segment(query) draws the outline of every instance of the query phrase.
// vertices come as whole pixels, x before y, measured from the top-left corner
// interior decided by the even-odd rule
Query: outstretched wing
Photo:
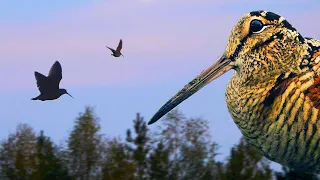
[[[37,85],[38,89],[39,89],[40,93],[45,93],[49,91],[50,89],[50,82],[49,82],[47,77],[40,73],[36,71],[34,73],[37,83],[36,81]]]
[[[54,89],[59,89],[59,84],[62,78],[62,69],[61,65],[57,60],[52,66],[49,72],[48,77],[52,81],[52,85]]]
[[[116,51],[120,52],[122,48],[122,39],[120,39],[120,41],[116,50]]]
[[[114,55],[116,51],[113,49],[107,46],[105,46],[113,52],[113,53]]]

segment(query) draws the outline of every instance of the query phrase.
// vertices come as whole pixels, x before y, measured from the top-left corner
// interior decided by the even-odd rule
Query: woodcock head
[[[229,70],[234,69],[236,74],[244,85],[250,85],[270,81],[282,74],[298,73],[302,65],[307,64],[307,62],[303,62],[307,53],[307,46],[304,39],[294,27],[286,20],[282,17],[274,13],[265,11],[253,11],[243,16],[238,22],[233,29],[230,36],[224,53],[218,58],[216,62],[202,72],[190,82],[164,105],[159,110],[147,124],[151,124],[155,122],[179,104],[199,90],[203,87]]]

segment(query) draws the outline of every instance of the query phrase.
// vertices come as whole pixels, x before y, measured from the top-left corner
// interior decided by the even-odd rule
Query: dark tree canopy
[[[173,110],[158,123],[158,127],[154,130],[150,130],[140,113],[136,114],[132,128],[123,131],[122,137],[106,137],[101,133],[100,120],[94,113],[94,107],[85,107],[84,112],[79,114],[69,135],[67,140],[59,146],[41,131],[38,136],[29,124],[19,124],[15,132],[10,134],[0,144],[0,180],[7,180],[133,180],[161,180],[165,179],[176,180],[265,180],[273,179],[282,180],[319,180],[316,175],[297,171],[284,166],[281,172],[274,172],[270,167],[270,161],[263,157],[243,138],[231,149],[228,158],[224,161],[220,162],[215,159],[219,156],[218,145],[211,136],[208,120],[201,118],[187,118],[179,110]],[[107,124],[110,121],[102,121]]]
[[[101,157],[104,150],[103,149],[102,137],[99,133],[100,129],[99,119],[94,115],[93,108],[89,107],[85,107],[85,112],[80,114],[78,118],[75,120],[75,124],[73,129],[70,134],[68,141],[68,156],[69,166],[70,172],[74,178],[79,179],[85,179],[98,178],[99,171],[102,169],[98,167],[101,165]]]

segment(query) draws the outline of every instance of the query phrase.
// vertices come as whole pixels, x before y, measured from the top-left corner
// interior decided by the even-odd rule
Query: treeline
[[[239,143],[230,150],[230,156],[223,162],[216,161],[219,145],[213,141],[209,131],[208,121],[201,118],[186,118],[177,110],[171,112],[163,120],[159,122],[160,126],[154,133],[150,131],[142,116],[138,112],[133,122],[133,128],[127,130],[125,140],[118,137],[112,138],[103,136],[100,129],[99,119],[90,107],[86,107],[84,112],[79,115],[74,122],[74,126],[66,142],[56,145],[43,131],[36,133],[29,124],[19,124],[15,132],[2,141],[0,148],[0,180],[23,180],[118,180],[142,180],[146,179],[157,180],[260,180],[266,180],[275,178],[280,180],[293,179],[318,179],[315,175],[307,174],[283,167],[283,172],[274,172],[270,167],[270,161],[260,155],[242,138]]]

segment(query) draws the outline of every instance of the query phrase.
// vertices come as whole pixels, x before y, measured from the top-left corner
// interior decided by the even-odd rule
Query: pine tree
[[[147,166],[147,156],[150,150],[150,146],[149,141],[150,143],[150,139],[148,136],[148,129],[146,123],[140,115],[138,112],[134,121],[133,119],[134,126],[134,130],[136,137],[132,137],[132,133],[130,129],[127,130],[127,135],[126,139],[127,143],[127,148],[131,154],[131,158],[135,164],[136,168],[136,177],[138,177],[138,179],[146,179],[148,176],[146,172],[148,167]]]
[[[217,154],[217,144],[212,141],[209,130],[208,121],[201,118],[185,118],[182,113],[177,110],[172,110],[162,121],[161,127],[159,127],[160,131],[157,139],[162,140],[165,147],[169,151],[170,157],[169,166],[168,171],[169,169],[168,175],[170,179],[203,179],[211,177],[216,177],[216,163],[215,158]]]
[[[0,152],[0,165],[1,173],[3,177],[0,179],[24,179],[28,180],[34,179],[38,179],[37,172],[36,174],[37,169],[36,148],[36,136],[33,130],[29,125],[25,124],[19,124],[17,127],[16,133],[9,135],[8,139],[2,142]]]
[[[265,158],[258,153],[255,148],[248,144],[244,138],[240,139],[240,143],[231,149],[231,154],[226,165],[226,168],[225,179],[254,180],[263,180],[272,179],[272,171],[269,166],[270,162]]]
[[[169,169],[169,150],[165,148],[164,144],[160,141],[157,146],[153,153],[151,153],[149,162],[150,166],[149,175],[150,173],[150,179],[155,180],[159,180],[168,179]]]
[[[39,179],[52,180],[60,179],[63,180],[71,179],[68,175],[68,173],[66,169],[62,164],[62,160],[57,157],[57,149],[54,145],[50,138],[43,135],[45,134],[41,130],[40,135],[37,139],[37,151],[38,167],[37,172]]]
[[[102,157],[103,150],[102,137],[99,133],[100,129],[99,120],[93,113],[93,108],[87,106],[84,113],[79,115],[80,116],[76,119],[74,127],[70,135],[67,143],[68,143],[69,168],[73,177],[76,179],[87,180],[92,179],[96,179],[100,174],[100,168]]]
[[[112,141],[108,141],[107,146],[107,157],[106,157],[104,166],[103,171],[103,179],[106,180],[120,180],[122,179],[131,180],[135,179],[134,175],[136,170],[135,165],[130,158],[129,154],[124,143],[119,139],[114,138]]]

